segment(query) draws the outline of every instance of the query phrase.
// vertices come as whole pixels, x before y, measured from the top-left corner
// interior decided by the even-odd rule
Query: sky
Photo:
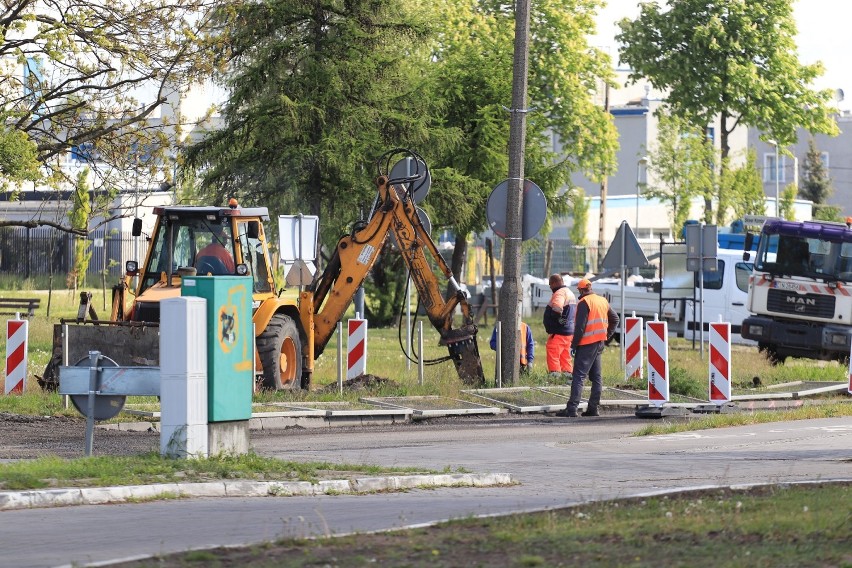
[[[852,55],[852,36],[849,26],[852,21],[852,0],[794,0],[794,13],[798,30],[796,41],[799,51],[799,60],[807,65],[821,60],[825,68],[824,74],[814,85],[818,88],[842,89],[845,94],[845,100],[837,105],[842,109],[852,109],[852,68],[849,64],[849,60]],[[617,62],[617,45],[613,38],[618,30],[615,22],[625,17],[636,18],[639,14],[638,4],[636,0],[607,0],[607,6],[601,9],[597,20],[598,34],[589,40],[591,44],[606,49]],[[665,0],[658,0],[659,5],[665,5]]]

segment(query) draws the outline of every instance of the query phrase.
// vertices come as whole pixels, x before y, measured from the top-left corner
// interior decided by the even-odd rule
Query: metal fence
[[[96,230],[86,237],[80,237],[49,227],[34,228],[12,227],[0,228],[0,274],[11,274],[26,278],[51,275],[67,277],[73,270],[74,252],[75,243],[82,239],[89,241],[91,254],[87,271],[89,277],[106,273],[108,278],[119,278],[123,273],[125,260],[135,259],[142,262],[146,244],[141,237],[135,238],[128,232]]]

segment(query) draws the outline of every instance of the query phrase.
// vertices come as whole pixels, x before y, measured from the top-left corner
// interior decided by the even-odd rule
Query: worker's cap
[[[579,281],[577,285],[578,290],[584,290],[591,289],[592,285],[591,281],[587,279],[584,278]]]

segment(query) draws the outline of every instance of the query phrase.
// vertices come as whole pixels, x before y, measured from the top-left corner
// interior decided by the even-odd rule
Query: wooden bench
[[[0,315],[14,316],[17,312],[23,317],[33,317],[36,309],[40,306],[40,299],[26,298],[0,298]]]

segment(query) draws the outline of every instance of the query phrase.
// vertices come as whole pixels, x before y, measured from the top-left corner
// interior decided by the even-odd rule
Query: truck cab
[[[762,228],[752,276],[749,285],[748,308],[754,314],[743,322],[743,336],[758,342],[759,347],[774,364],[782,363],[787,356],[826,360],[844,360],[848,358],[852,344],[852,217],[845,224],[813,221],[800,222],[768,219]]]

